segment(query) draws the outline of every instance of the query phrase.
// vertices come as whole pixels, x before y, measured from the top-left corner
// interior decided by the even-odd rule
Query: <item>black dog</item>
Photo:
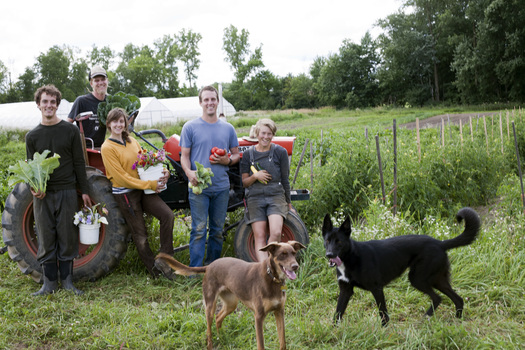
[[[452,289],[450,282],[449,261],[446,251],[450,249],[471,244],[475,240],[481,225],[481,221],[477,213],[472,208],[462,208],[456,216],[458,223],[465,219],[465,228],[462,234],[450,240],[440,241],[425,235],[408,235],[379,240],[360,242],[350,239],[351,225],[348,217],[340,228],[334,228],[329,215],[325,215],[322,231],[326,253],[331,266],[337,266],[337,276],[340,292],[337,304],[335,317],[337,322],[341,319],[354,292],[354,286],[370,291],[373,295],[378,306],[383,327],[389,322],[383,288],[390,282],[401,275],[409,267],[409,279],[412,285],[417,289],[431,297],[432,304],[425,314],[430,317],[441,302],[441,297],[435,292],[434,288],[442,292],[452,300],[456,308],[456,317],[461,318],[464,303],[462,298]]]

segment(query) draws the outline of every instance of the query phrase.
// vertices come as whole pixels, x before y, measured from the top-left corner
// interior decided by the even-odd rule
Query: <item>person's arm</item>
[[[183,147],[181,147],[181,165],[188,179],[188,182],[195,186],[199,185],[198,184],[198,181],[196,175],[196,171],[192,170],[191,167],[191,161],[190,157],[191,153],[191,148]]]
[[[280,163],[281,179],[281,183],[284,189],[285,193],[285,198],[290,210],[294,210],[293,209],[291,202],[290,185],[289,179],[290,169],[287,151],[283,148],[281,153],[280,151]]]
[[[240,154],[239,149],[238,147],[233,147],[231,148],[230,149],[230,156],[228,161],[230,166],[235,164],[239,162],[240,158]],[[231,162],[230,164],[230,160],[231,158]]]
[[[265,170],[258,171],[257,173],[253,173],[250,168],[251,161],[249,152],[244,152],[243,158],[241,161],[241,168],[243,188],[244,187],[246,188],[252,185],[257,181],[267,182],[271,180],[271,175]],[[240,156],[240,154],[237,155]]]
[[[71,123],[75,122],[74,121],[74,118],[80,113],[79,110],[79,99],[78,96],[76,100],[75,100],[66,120]]]
[[[139,189],[143,190],[148,189],[156,191],[158,183],[156,180],[142,180],[131,175],[130,173],[131,169],[131,164],[129,169],[123,169],[118,152],[110,146],[105,147],[103,145],[101,153],[106,173],[111,177],[110,179],[116,187],[124,187],[132,189]]]

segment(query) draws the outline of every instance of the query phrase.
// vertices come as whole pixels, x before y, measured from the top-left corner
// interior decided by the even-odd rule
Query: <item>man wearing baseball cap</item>
[[[76,122],[79,127],[81,122],[85,138],[93,140],[93,146],[97,148],[105,141],[106,126],[99,122],[97,111],[99,103],[105,100],[107,95],[108,83],[107,74],[104,68],[96,64],[91,70],[89,76],[90,84],[92,88],[92,92],[82,96],[77,97],[68,116],[68,122]],[[79,120],[74,119],[80,115],[83,120],[77,121]],[[87,140],[87,146],[90,147],[91,145],[89,140]]]

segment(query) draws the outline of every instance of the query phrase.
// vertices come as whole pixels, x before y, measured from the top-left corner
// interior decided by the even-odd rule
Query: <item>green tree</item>
[[[157,62],[156,70],[158,70],[157,75],[158,76],[156,92],[156,97],[163,98],[176,97],[181,95],[179,87],[177,61],[179,54],[179,45],[175,37],[166,35],[161,39],[155,41],[155,55]]]
[[[377,101],[377,96],[378,86],[376,78],[376,69],[379,59],[376,48],[376,45],[367,31],[360,44],[355,44],[348,40],[344,40],[338,54],[334,54],[330,56],[320,70],[320,74],[316,82],[320,102],[324,105],[330,105],[339,108],[347,107],[351,108],[371,106],[375,105]]]
[[[254,52],[250,52],[249,33],[245,28],[240,31],[232,25],[229,27],[224,29],[223,42],[223,49],[226,53],[225,61],[229,62],[235,76],[235,80],[240,83],[244,83],[251,74],[256,74],[258,70],[264,68],[264,65],[262,61],[262,46],[256,48]]]
[[[115,53],[109,46],[105,46],[100,49],[93,45],[91,50],[88,54],[89,58],[89,62],[90,68],[95,65],[100,65],[109,73],[109,68],[113,65],[115,58]]]
[[[312,108],[316,106],[315,100],[315,96],[313,88],[313,80],[304,73],[295,77],[290,75],[283,79],[284,83],[284,107],[297,109],[300,108]]]
[[[154,56],[154,52],[146,45],[140,48],[130,43],[126,45],[121,55],[122,60],[116,71],[116,76],[115,87],[119,90],[142,97],[154,96],[155,92],[155,84],[157,75],[156,66],[157,62]]]
[[[199,58],[200,54],[198,50],[198,44],[202,39],[202,35],[198,33],[194,33],[191,29],[187,31],[183,28],[176,37],[178,44],[178,58],[183,62],[185,75],[189,85],[189,90],[195,95],[197,94],[197,90],[195,83],[197,76],[196,72],[199,68],[201,62]]]
[[[36,70],[38,73],[38,80],[37,85],[40,86],[48,84],[54,84],[61,92],[63,98],[71,101],[75,99],[76,95],[69,87],[69,67],[71,63],[71,54],[70,49],[66,47],[62,48],[58,46],[54,46],[49,49],[47,53],[42,53],[37,57]]]
[[[8,70],[7,68],[1,60],[0,62],[0,103],[4,103],[6,100],[6,95],[9,87],[8,80]]]
[[[32,101],[34,98],[34,94],[38,86],[36,82],[36,74],[35,70],[27,66],[24,73],[18,77],[18,81],[15,84],[16,89],[19,91],[20,99],[22,101]]]
[[[473,29],[458,39],[452,66],[456,74],[455,83],[464,102],[486,102],[511,100],[519,102],[525,100],[525,85],[521,77],[525,74],[525,62],[523,55],[525,48],[525,33],[523,18],[520,14],[525,6],[525,0],[481,0],[477,2],[470,2],[466,14]]]

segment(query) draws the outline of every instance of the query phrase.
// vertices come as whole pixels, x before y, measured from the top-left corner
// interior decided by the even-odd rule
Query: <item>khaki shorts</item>
[[[267,197],[257,196],[254,198],[247,198],[247,211],[245,212],[245,216],[247,224],[251,224],[252,222],[263,221],[267,221],[268,216],[276,214],[282,216],[285,220],[290,209],[289,208],[288,204],[283,196],[275,196]]]

